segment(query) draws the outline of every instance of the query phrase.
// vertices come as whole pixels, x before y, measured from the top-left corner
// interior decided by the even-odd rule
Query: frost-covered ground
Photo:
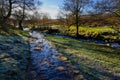
[[[27,71],[26,73],[29,61],[29,55],[30,57],[29,48],[29,44],[22,36],[14,35],[4,35],[6,34],[2,35],[4,34],[0,35],[0,80],[28,80],[26,79]]]

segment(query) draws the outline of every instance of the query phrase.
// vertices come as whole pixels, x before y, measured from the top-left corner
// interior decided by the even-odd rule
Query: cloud
[[[40,8],[38,12],[42,13],[40,12],[47,13],[51,16],[52,20],[53,19],[57,18],[57,16],[60,10],[59,11],[59,6],[62,5],[63,1],[64,0],[40,0],[43,4],[42,3],[41,10]]]
[[[47,13],[48,13],[52,19],[56,19],[56,18],[58,14],[59,10],[51,6],[52,7],[46,8],[40,8],[42,9],[38,12]]]
[[[48,13],[49,15],[52,19],[56,19],[59,12],[59,8],[58,5],[51,5],[53,4],[49,5],[45,4],[43,6],[42,5],[40,9],[38,9],[39,14],[40,13]]]

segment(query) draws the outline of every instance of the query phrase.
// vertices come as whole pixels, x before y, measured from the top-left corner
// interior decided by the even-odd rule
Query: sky
[[[60,9],[61,4],[62,6],[63,0],[40,0],[42,3],[42,5],[40,9],[40,12],[46,13],[50,14],[49,15],[52,19],[56,19],[59,11]]]

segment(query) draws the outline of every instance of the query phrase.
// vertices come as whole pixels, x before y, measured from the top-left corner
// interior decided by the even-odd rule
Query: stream
[[[120,48],[120,42],[117,43],[117,42],[106,43],[105,41],[101,40],[89,39],[80,39],[82,38],[78,39],[79,41],[86,42],[95,43],[99,45],[103,45],[112,47],[116,48]],[[68,38],[75,39],[69,36],[66,36],[55,34],[51,34],[52,36],[56,36],[62,38]],[[25,31],[29,31],[29,28],[24,28]],[[46,33],[42,33],[45,35],[46,35]]]
[[[108,46],[116,48],[120,48],[120,41],[119,43],[115,42],[111,43],[113,42],[109,43],[104,42],[106,41],[100,40],[90,39],[86,39],[82,38],[84,39],[80,38],[76,40],[78,40],[83,42],[87,42],[94,43],[100,45]],[[69,36],[65,36],[56,34],[52,34],[52,36],[56,36],[61,38],[65,38],[76,39],[74,38],[73,38]],[[42,33],[45,35],[46,35],[46,33]]]
[[[30,40],[30,48],[31,46],[30,50],[31,52],[30,63],[29,72],[30,80],[82,80],[80,79],[84,80],[84,79],[83,75],[80,75],[79,70],[77,70],[76,66],[72,65],[72,63],[65,57],[60,53],[59,53],[52,47],[51,43],[46,40],[44,36],[40,33],[35,31],[31,32],[30,31],[30,36],[31,36],[29,40]]]

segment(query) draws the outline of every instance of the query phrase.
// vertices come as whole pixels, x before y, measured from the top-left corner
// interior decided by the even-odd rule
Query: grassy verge
[[[92,38],[99,39],[103,40],[107,42],[116,42],[120,41],[120,28],[116,28],[106,27],[92,27],[82,26],[84,27],[80,26],[79,29],[79,34],[84,37],[88,38]],[[75,26],[71,26],[69,29],[70,30],[66,33],[68,34],[69,34],[69,35],[74,37],[76,33],[76,27]],[[62,29],[64,35],[65,33],[65,31],[64,30],[67,30],[66,26],[64,29],[63,31],[63,28]]]
[[[29,35],[27,32],[18,30],[9,30],[9,32],[7,32],[7,33],[1,30],[0,33],[0,80],[27,80],[26,77],[27,73],[26,72],[28,65],[29,55],[30,57],[29,52],[29,44],[27,40],[27,38]]]
[[[119,79],[120,77],[120,49],[118,48],[112,48],[99,45],[97,45],[93,43],[88,43],[79,41],[74,39],[64,38],[57,37],[53,36],[47,35],[47,39],[53,43],[55,48],[57,48],[58,51],[68,57],[71,62],[78,67],[81,73],[89,80],[107,80],[116,79],[114,78]]]

